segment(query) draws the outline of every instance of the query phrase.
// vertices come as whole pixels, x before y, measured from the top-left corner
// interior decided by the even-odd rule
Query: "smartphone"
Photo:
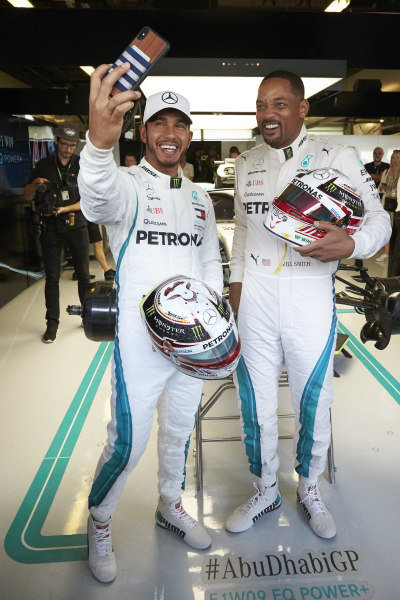
[[[116,82],[110,94],[114,95],[120,92],[137,89],[157,62],[162,57],[168,52],[170,45],[165,39],[149,27],[145,26],[140,31],[112,66],[108,72],[110,72],[119,65],[129,62],[131,66],[129,71]]]

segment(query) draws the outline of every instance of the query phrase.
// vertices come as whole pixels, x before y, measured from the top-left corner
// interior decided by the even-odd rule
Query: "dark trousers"
[[[394,215],[392,233],[390,241],[389,255],[388,270],[388,277],[396,276],[400,276],[400,212],[395,212]]]
[[[78,278],[78,291],[81,304],[83,303],[87,287],[90,281],[89,266],[89,240],[87,226],[69,231],[61,232],[50,230],[43,230],[40,237],[43,261],[46,275],[45,291],[46,320],[58,325],[60,313],[59,298],[59,282],[61,271],[61,256],[63,245],[66,244],[70,251],[74,268]]]

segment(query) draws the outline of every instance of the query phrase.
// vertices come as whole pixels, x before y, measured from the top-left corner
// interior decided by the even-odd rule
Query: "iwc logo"
[[[172,92],[164,92],[162,96],[162,101],[166,103],[167,104],[176,104],[178,101],[178,99],[176,95]]]

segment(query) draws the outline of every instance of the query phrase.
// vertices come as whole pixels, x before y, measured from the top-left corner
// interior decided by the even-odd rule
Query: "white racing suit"
[[[324,471],[327,451],[330,441],[330,408],[332,401],[333,358],[336,340],[336,318],[334,290],[334,275],[338,265],[337,261],[326,263],[303,257],[265,229],[263,223],[270,204],[296,174],[318,168],[333,167],[346,174],[362,197],[367,213],[362,229],[354,235],[355,249],[352,257],[366,258],[377,252],[390,238],[390,221],[380,203],[374,182],[363,166],[354,148],[334,144],[309,137],[304,125],[299,136],[290,147],[277,150],[263,144],[245,152],[236,159],[235,230],[233,243],[230,282],[243,282],[238,318],[238,325],[242,346],[242,357],[236,372],[236,381],[242,413],[244,440],[251,471],[266,485],[274,484],[279,463],[277,455],[278,433],[277,405],[279,377],[284,364],[288,374],[292,402],[296,417],[295,445],[296,449],[296,470],[300,476],[315,478]]]
[[[87,143],[80,156],[79,185],[82,211],[89,221],[106,224],[111,249],[117,265],[115,280],[117,291],[117,322],[112,371],[111,421],[108,425],[108,442],[99,461],[89,499],[89,507],[94,518],[104,522],[113,513],[124,487],[127,476],[137,464],[147,445],[158,401],[158,420],[159,492],[165,502],[172,502],[178,498],[184,485],[186,455],[202,393],[202,381],[186,375],[176,370],[172,363],[154,351],[141,319],[139,309],[140,301],[155,285],[171,276],[180,274],[202,280],[221,293],[222,273],[214,212],[210,198],[202,189],[185,178],[172,178],[157,171],[143,159],[138,167],[118,168],[113,159],[112,150],[97,150],[87,136]]]

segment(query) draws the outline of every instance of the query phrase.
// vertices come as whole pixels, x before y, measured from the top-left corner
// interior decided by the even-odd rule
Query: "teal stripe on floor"
[[[375,378],[399,405],[400,403],[400,383],[367,349],[340,321],[338,327],[338,331],[346,334],[350,337],[347,346],[355,355]]]
[[[6,536],[4,546],[8,555],[15,560],[24,563],[39,563],[83,560],[87,559],[87,534],[58,535],[44,536],[41,532],[69,462],[70,457],[78,439],[99,386],[112,354],[113,344],[102,342],[99,347],[49,448]]]

